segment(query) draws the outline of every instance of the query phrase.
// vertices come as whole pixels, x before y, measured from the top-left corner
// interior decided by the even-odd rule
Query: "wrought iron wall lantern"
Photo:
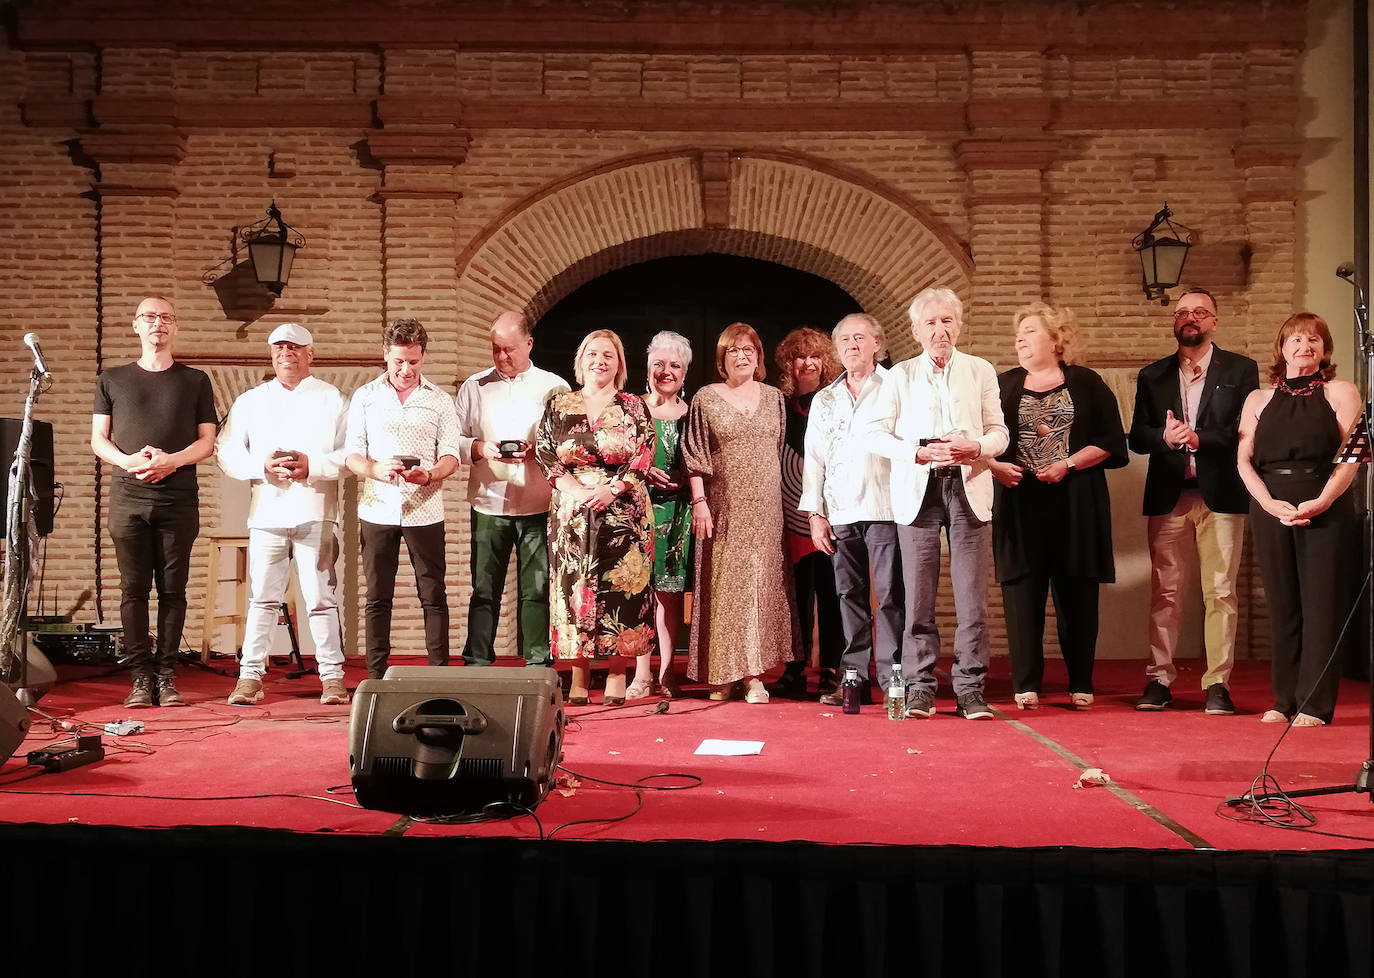
[[[267,218],[239,231],[240,237],[247,247],[257,281],[276,296],[281,297],[283,288],[288,282],[296,251],[305,246],[305,238],[294,228],[285,223],[274,201],[267,210]]]
[[[1134,238],[1132,245],[1139,255],[1142,272],[1142,287],[1147,300],[1158,299],[1162,306],[1168,303],[1167,289],[1176,287],[1181,279],[1188,252],[1195,240],[1195,232],[1190,228],[1172,223],[1169,219],[1172,215],[1166,203],[1154,217],[1149,227]]]

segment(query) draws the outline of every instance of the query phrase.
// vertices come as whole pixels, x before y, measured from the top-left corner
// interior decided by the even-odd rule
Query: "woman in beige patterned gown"
[[[781,490],[781,455],[784,437],[785,405],[780,390],[760,382],[766,376],[761,343],[754,329],[738,322],[725,329],[716,345],[716,369],[723,382],[705,386],[692,399],[682,448],[692,490],[692,527],[698,543],[687,676],[711,684],[711,699],[728,699],[733,684],[744,679],[746,702],[766,703],[769,697],[760,677],[769,670],[799,658],[800,646],[794,610],[793,585],[785,550]]]

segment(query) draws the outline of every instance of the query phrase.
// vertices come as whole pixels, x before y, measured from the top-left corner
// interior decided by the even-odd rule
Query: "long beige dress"
[[[708,386],[697,393],[690,404],[683,444],[683,460],[689,472],[704,477],[708,504],[715,524],[713,537],[698,543],[687,677],[717,686],[760,674],[801,656],[792,577],[786,554],[781,489],[781,455],[784,437],[785,407],[781,391],[762,384],[758,404],[752,413],[741,412]]]

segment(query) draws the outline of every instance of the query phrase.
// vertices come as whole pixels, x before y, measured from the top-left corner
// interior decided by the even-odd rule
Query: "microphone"
[[[50,377],[50,373],[47,368],[39,343],[38,337],[36,333],[30,332],[23,336],[24,344],[29,347],[33,354],[35,369],[44,378]]]
[[[1353,262],[1345,262],[1338,266],[1335,273],[1340,278],[1348,280],[1352,280],[1355,273],[1355,268]]]

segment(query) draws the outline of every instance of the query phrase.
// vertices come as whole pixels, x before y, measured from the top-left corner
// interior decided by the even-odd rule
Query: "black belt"
[[[929,477],[933,479],[951,479],[960,476],[960,466],[931,466],[929,470]]]
[[[1309,475],[1326,475],[1330,470],[1329,466],[1313,464],[1305,465],[1283,466],[1265,466],[1262,470],[1263,475],[1282,475],[1286,476]]]

